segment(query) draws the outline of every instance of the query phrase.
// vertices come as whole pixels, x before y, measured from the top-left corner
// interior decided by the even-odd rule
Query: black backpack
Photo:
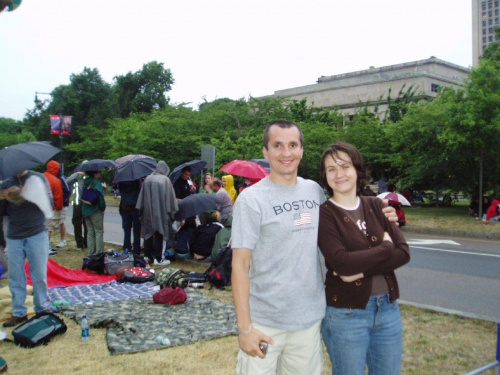
[[[232,261],[232,249],[229,245],[226,248],[222,249],[215,260],[211,264],[204,274],[208,282],[213,286],[220,289],[224,289],[226,287],[231,285]]]
[[[65,207],[69,206],[70,200],[72,193],[72,189],[68,183],[67,184],[65,176],[61,174],[57,176],[60,181],[61,181],[63,193],[63,206]]]
[[[66,332],[67,327],[63,320],[51,313],[39,313],[31,318],[27,321],[13,330],[12,334],[14,338],[14,342],[22,347],[29,348],[48,343],[52,337]]]

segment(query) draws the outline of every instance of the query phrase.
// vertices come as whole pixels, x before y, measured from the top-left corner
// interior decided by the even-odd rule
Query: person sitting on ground
[[[213,260],[215,260],[219,254],[221,250],[227,247],[231,238],[231,233],[233,217],[231,213],[224,224],[224,228],[220,229],[215,238],[215,241],[213,246],[211,255]]]
[[[212,188],[216,193],[216,195],[222,203],[216,209],[221,212],[221,223],[224,225],[228,217],[233,211],[233,202],[230,197],[226,190],[222,188],[222,182],[217,178],[212,179]]]
[[[189,246],[189,240],[191,239],[192,235],[196,228],[196,216],[185,219],[184,223],[177,232],[176,236],[176,240],[175,249],[177,257],[183,259],[190,259]]]
[[[237,192],[234,186],[234,179],[232,175],[226,175],[222,177],[222,185],[224,188],[228,193],[234,205],[234,203],[237,197]]]
[[[224,227],[220,222],[221,216],[220,212],[214,209],[208,217],[208,223],[197,226],[189,241],[189,250],[193,258],[197,260],[204,260],[210,257],[217,233]]]
[[[472,216],[476,217],[478,216],[479,208],[479,199],[476,197],[474,197],[469,206],[469,215]]]
[[[495,198],[490,206],[486,212],[486,220],[492,222],[496,221],[500,221],[500,214],[499,210],[500,200],[497,198]]]

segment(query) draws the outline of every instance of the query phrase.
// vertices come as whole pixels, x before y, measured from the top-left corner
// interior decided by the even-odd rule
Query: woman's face
[[[352,194],[356,195],[357,177],[357,173],[348,154],[344,152],[339,152],[338,155],[331,155],[325,159],[325,168],[328,185],[331,187],[335,194],[348,195]]]
[[[212,181],[212,176],[208,174],[206,175],[205,176],[205,184],[206,184],[210,185]]]

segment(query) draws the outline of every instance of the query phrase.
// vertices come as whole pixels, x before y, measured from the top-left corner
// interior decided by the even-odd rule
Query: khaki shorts
[[[253,327],[271,337],[275,343],[274,345],[269,345],[267,354],[264,359],[249,356],[240,349],[238,356],[237,373],[240,375],[273,375],[277,374],[288,375],[298,374],[317,375],[322,375],[324,361],[323,348],[320,333],[321,320],[309,328],[301,331],[287,331],[274,328],[268,327],[253,323]]]
[[[60,229],[60,225],[64,223],[65,223],[66,213],[67,207],[65,207],[61,210],[54,210],[53,213],[53,217],[49,219],[47,219],[47,226],[49,231],[57,231]]]

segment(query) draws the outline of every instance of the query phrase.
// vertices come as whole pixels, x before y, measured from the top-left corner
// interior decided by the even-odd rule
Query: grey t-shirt
[[[319,214],[319,207],[325,200],[325,194],[319,185],[313,181],[300,178],[295,186],[286,186],[275,184],[266,178],[242,192],[235,203],[233,215],[232,238],[232,249],[245,248],[252,250],[250,270],[250,311],[252,322],[284,330],[302,330],[310,327],[324,317],[326,305],[324,287],[320,262],[320,253],[317,245]]]
[[[232,212],[233,214],[233,203],[230,196],[224,188],[220,188],[216,195],[221,201],[221,205],[218,208],[221,213],[221,223],[225,223],[228,217]]]
[[[8,205],[7,210],[9,217],[9,221],[7,237],[13,239],[20,239],[27,238],[47,230],[46,225],[46,220],[43,212],[32,202],[26,201],[18,206],[5,200],[4,200],[0,201],[2,205]],[[24,186],[27,179],[31,176],[37,176],[43,180],[45,187],[48,183],[42,174],[32,171],[28,171],[25,175],[19,178],[17,177],[10,177],[2,182],[1,188],[4,189],[14,186]],[[50,194],[46,191],[41,191],[40,194]]]

